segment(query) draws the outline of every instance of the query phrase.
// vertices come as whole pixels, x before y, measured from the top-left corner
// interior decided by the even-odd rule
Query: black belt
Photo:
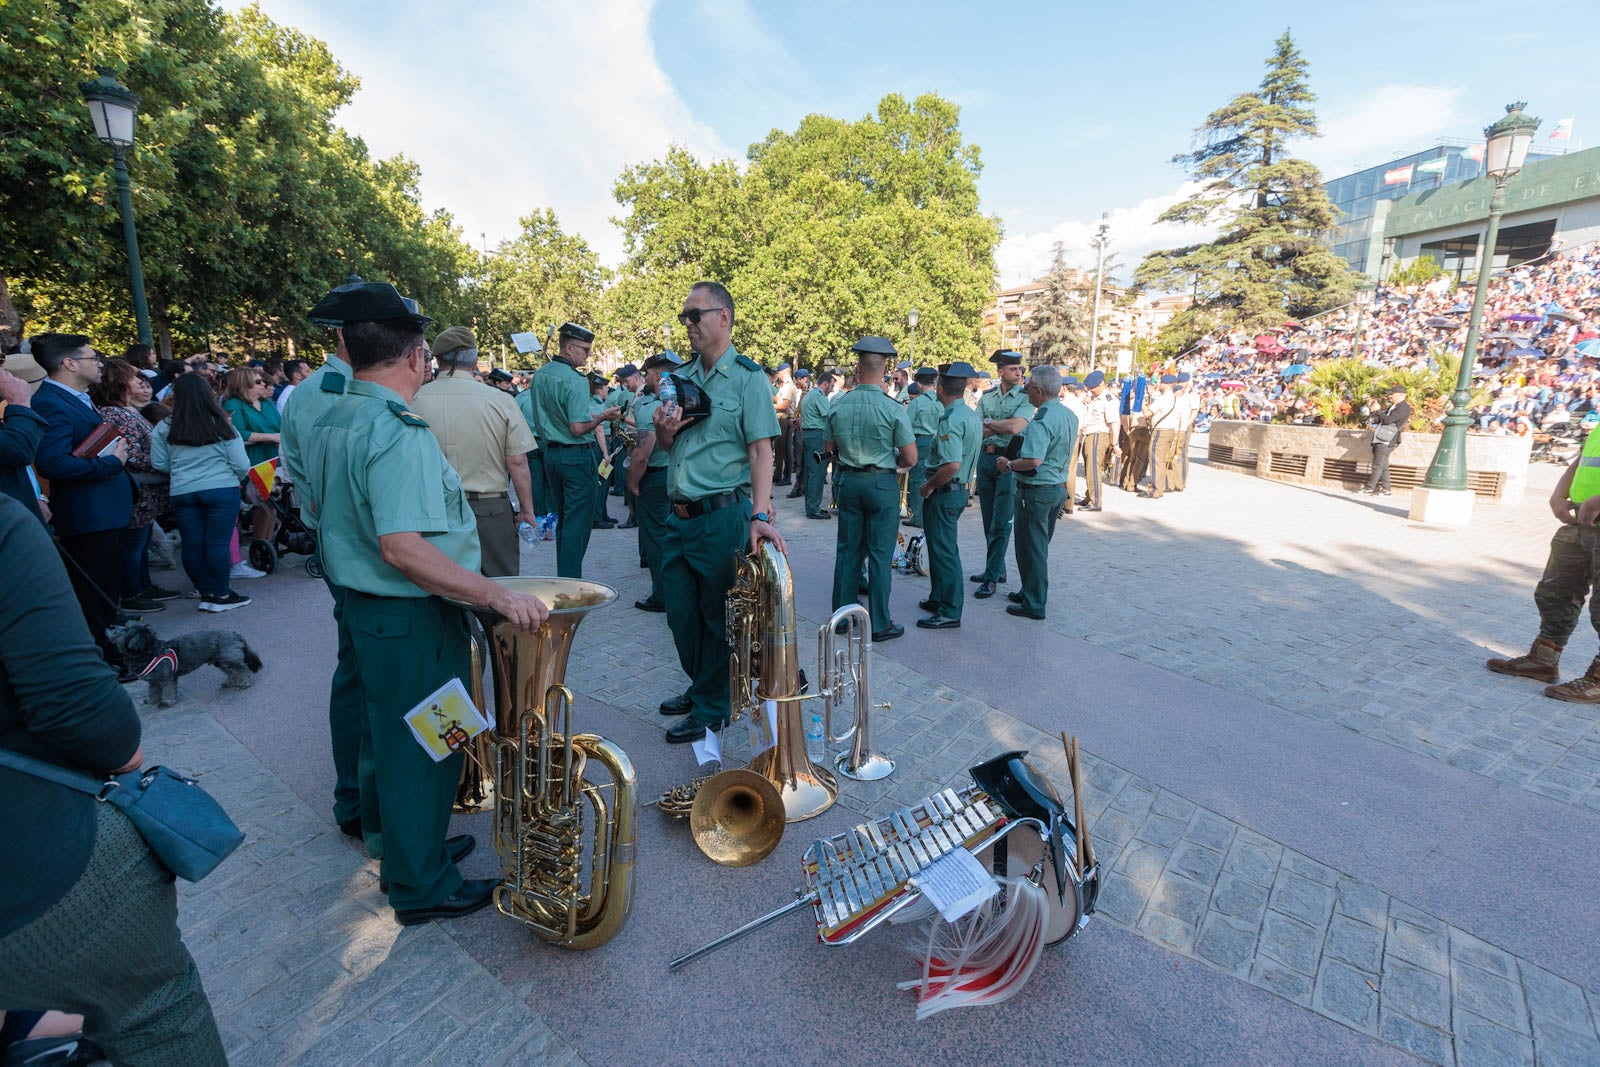
[[[931,490],[931,495],[936,495],[941,493],[952,492],[965,489],[964,483],[953,480]]]
[[[570,444],[561,442],[547,441],[540,447],[554,449],[589,448],[593,446],[593,441],[577,444]]]
[[[995,445],[984,445],[982,450],[986,453],[993,454],[1004,452],[1005,446]]]
[[[882,467],[852,466],[837,461],[836,465],[840,470],[850,473],[876,474],[883,473],[895,473],[897,468],[891,467],[886,468]]]
[[[469,500],[504,499],[508,496],[507,491],[491,492],[465,491],[465,496]]]
[[[692,519],[740,503],[743,499],[742,491],[736,491],[713,494],[693,501],[671,501],[672,512],[681,519]]]
[[[377,601],[398,601],[412,603],[428,599],[428,594],[418,597],[409,597],[375,594],[345,587],[346,591],[363,599]]]

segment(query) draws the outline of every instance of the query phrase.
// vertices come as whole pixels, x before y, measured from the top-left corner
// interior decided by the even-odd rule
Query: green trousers
[[[1058,483],[1036,486],[1019,487],[1015,518],[1015,550],[1021,587],[1021,606],[1031,614],[1042,617],[1045,613],[1048,588],[1048,549],[1066,494],[1064,487]]]
[[[727,720],[731,713],[726,611],[727,594],[733,583],[736,556],[749,550],[751,503],[742,493],[738,503],[686,520],[669,511],[662,551],[661,592],[681,666],[690,681],[691,716],[697,723],[710,724]]]
[[[931,452],[933,436],[919,434],[914,437],[918,457],[909,474],[907,499],[911,515],[909,522],[913,527],[924,527],[924,502],[919,489],[926,479],[927,459]]]
[[[803,430],[802,439],[802,450],[805,471],[804,496],[806,514],[813,515],[821,513],[822,507],[822,500],[826,479],[825,463],[817,456],[822,452],[824,441],[824,430]]]
[[[1563,524],[1556,528],[1541,579],[1535,587],[1534,596],[1540,619],[1539,636],[1564,648],[1580,620],[1586,598],[1589,602],[1591,623],[1600,632],[1600,527],[1583,527]]]
[[[583,562],[597,512],[596,469],[591,446],[548,445],[540,450],[545,459],[545,467],[550,506],[558,516],[556,535],[557,573],[560,577],[581,578]]]
[[[597,445],[591,445],[591,453],[596,474],[593,480],[595,500],[595,507],[594,518],[599,519],[603,517],[609,518],[607,498],[609,479],[601,479],[598,475],[599,468],[603,460],[609,453]],[[617,468],[613,466],[612,475],[617,474]]]
[[[963,486],[953,490],[937,492],[924,501],[923,517],[930,576],[930,599],[936,603],[933,615],[959,620],[962,616],[965,584],[959,550],[958,535],[958,522],[966,507],[967,494]]]
[[[463,756],[458,752],[436,763],[414,738],[403,715],[453,677],[470,682],[470,641],[467,613],[437,598],[376,598],[347,589],[344,605],[355,646],[366,726],[360,761],[360,776],[363,830],[369,842],[376,833],[381,842],[382,876],[389,884],[389,902],[397,910],[433,907],[455,892],[463,878],[447,854],[444,845]]]
[[[635,508],[640,549],[651,575],[651,588],[649,599],[656,603],[664,603],[662,583],[662,552],[670,509],[668,504],[666,467],[648,469],[641,478]]]
[[[550,512],[543,454],[542,450],[536,449],[525,454],[529,468],[530,486],[532,497],[530,503],[533,515],[541,516]],[[524,512],[529,509],[525,505]]]
[[[998,472],[996,463],[1000,453],[987,451],[988,445],[977,457],[976,480],[987,549],[982,578],[991,581],[1001,581],[1006,579],[1006,545],[1011,536],[1016,494],[1016,477],[1014,472]]]
[[[102,1047],[110,1063],[138,1067],[221,1067],[227,1063],[210,1005],[196,967],[179,934],[174,876],[158,862],[127,816],[110,804],[95,804],[95,839],[83,874],[65,895],[37,918],[0,939],[0,1005],[9,1010],[59,1010],[84,1016],[84,1034]]]
[[[899,479],[893,470],[873,472],[840,471],[839,500],[832,606],[834,610],[857,602],[863,557],[867,564],[870,613],[873,633],[880,632],[893,625],[889,607],[892,566],[899,521]]]
[[[334,801],[334,821],[342,825],[361,816],[359,766],[362,736],[364,732],[364,712],[354,642],[347,623],[344,607],[346,592],[323,577],[332,598],[337,638],[337,662],[330,686],[329,703],[329,730],[335,774]],[[381,859],[381,841],[369,841],[368,846],[373,858]]]

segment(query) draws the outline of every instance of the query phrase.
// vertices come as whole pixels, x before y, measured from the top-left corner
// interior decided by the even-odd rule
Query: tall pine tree
[[[1076,365],[1087,354],[1088,344],[1086,300],[1092,300],[1092,293],[1086,293],[1081,286],[1073,286],[1074,274],[1066,266],[1062,242],[1056,242],[1053,248],[1053,259],[1050,273],[1046,277],[1046,290],[1031,309],[1027,319],[1029,347],[1028,358],[1031,365]]]
[[[1216,324],[1253,329],[1316,313],[1348,301],[1358,277],[1321,238],[1335,223],[1335,210],[1323,189],[1318,168],[1289,154],[1289,142],[1318,135],[1306,63],[1287,30],[1277,40],[1260,86],[1212,112],[1197,133],[1197,148],[1175,157],[1202,188],[1163,213],[1158,221],[1221,226],[1221,234],[1211,243],[1158,251],[1147,256],[1136,271],[1136,281],[1146,289],[1194,292],[1195,305],[1175,319],[1166,332],[1188,341]]]

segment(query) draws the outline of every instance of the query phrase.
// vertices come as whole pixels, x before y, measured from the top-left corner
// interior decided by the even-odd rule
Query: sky
[[[416,0],[259,0],[269,17],[322,38],[363,86],[338,119],[380,158],[402,152],[419,163],[424,207],[450,210],[474,246],[514,237],[520,217],[548,205],[611,266],[624,255],[612,185],[622,167],[658,158],[675,142],[703,159],[737,158],[774,128],[791,129],[809,112],[854,119],[871,113],[884,94],[934,92],[960,105],[963,135],[982,150],[981,207],[1005,224],[996,259],[1003,286],[1041,276],[1059,240],[1071,265],[1093,266],[1090,238],[1106,213],[1115,275],[1124,278],[1146,252],[1205,236],[1154,221],[1184,193],[1186,177],[1170,158],[1189,149],[1207,113],[1257,85],[1276,37],[1288,27],[1309,64],[1321,134],[1294,147],[1329,178],[1429,146],[1438,135],[1475,138],[1516,99],[1542,120],[1540,144],[1560,118],[1575,118],[1571,148],[1600,144],[1600,105],[1591,52],[1600,31],[1600,6],[1589,0],[1546,0],[1524,12],[1477,0],[1270,6],[1223,0],[1207,4],[1153,2],[1107,5],[815,0],[803,4],[734,0],[480,0],[472,4]]]

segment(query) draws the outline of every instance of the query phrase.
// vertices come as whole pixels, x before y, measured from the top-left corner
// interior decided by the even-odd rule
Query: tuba
[[[744,714],[764,715],[767,701],[775,703],[777,721],[767,724],[772,731],[772,745],[752,758],[749,769],[777,788],[789,823],[819,815],[837,800],[838,787],[830,771],[811,762],[806,752],[799,675],[796,614],[791,573],[786,557],[773,545],[763,541],[755,554],[739,556],[726,606],[728,640],[732,647],[730,669],[732,719],[736,721]]]
[[[551,608],[547,621],[536,633],[525,633],[485,607],[469,605],[486,632],[494,683],[495,710],[494,843],[501,865],[502,884],[494,891],[498,911],[531,927],[539,938],[567,948],[586,949],[600,946],[621,931],[631,909],[636,838],[636,777],[629,757],[614,743],[595,735],[572,732],[572,691],[562,684],[574,634],[585,614],[616,599],[613,588],[586,581],[541,577],[509,577],[490,579],[516,591],[539,596]],[[611,781],[598,784],[585,776],[594,767],[602,768]],[[585,878],[585,840],[591,841]]]
[[[483,684],[483,676],[487,636],[475,618],[471,627],[471,677],[468,691],[474,704],[492,727],[473,737],[463,749],[464,759],[452,811],[455,815],[474,814],[490,810],[494,807],[495,751],[496,720],[494,711],[487,706]]]
[[[818,682],[824,705],[824,729],[830,744],[837,746],[851,741],[850,751],[841,753],[835,760],[835,769],[849,779],[872,782],[887,777],[894,772],[894,762],[877,750],[871,723],[874,706],[871,701],[869,659],[872,646],[870,615],[866,608],[856,604],[839,608],[818,631]],[[853,701],[854,713],[851,728],[835,736],[832,723],[835,705],[848,700]],[[889,702],[881,702],[875,708],[888,710]]]

